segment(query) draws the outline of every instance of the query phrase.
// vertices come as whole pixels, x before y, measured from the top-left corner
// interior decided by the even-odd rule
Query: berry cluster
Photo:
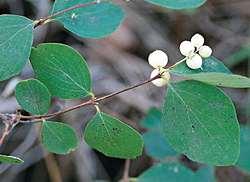
[[[204,44],[205,41],[203,36],[199,34],[195,34],[191,39],[191,41],[183,41],[180,45],[180,50],[181,54],[185,56],[185,60],[187,65],[190,69],[198,69],[202,68],[203,59],[201,58],[207,58],[211,56],[212,54],[212,50],[209,46],[205,45]],[[170,75],[167,69],[163,68],[167,65],[168,61],[168,57],[167,54],[160,50],[156,50],[149,55],[148,60],[149,63],[154,69],[151,74],[150,78],[152,79],[159,75],[159,78],[153,80],[152,83],[158,87],[162,87],[168,83],[170,79]]]
[[[195,34],[191,39],[191,41],[183,41],[180,45],[180,53],[186,57],[186,63],[189,68],[193,69],[197,69],[202,68],[202,62],[203,62],[202,58],[206,58],[210,57],[212,53],[212,49],[208,46],[204,45],[204,41],[205,41],[203,36],[199,34]]]

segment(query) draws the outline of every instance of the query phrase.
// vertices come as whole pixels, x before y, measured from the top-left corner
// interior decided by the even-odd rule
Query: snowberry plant
[[[67,45],[55,43],[45,43],[32,47],[34,29],[50,22],[57,22],[61,24],[69,31],[81,37],[88,38],[102,38],[108,36],[117,29],[125,17],[125,13],[121,6],[110,0],[56,0],[50,13],[47,17],[35,21],[22,16],[12,15],[0,15],[0,82],[19,74],[27,62],[31,63],[35,77],[21,81],[16,86],[15,94],[20,107],[30,113],[30,115],[23,115],[19,112],[15,113],[0,113],[0,120],[5,125],[0,141],[0,145],[4,142],[7,135],[19,124],[41,123],[41,142],[48,151],[59,154],[66,154],[76,149],[79,142],[76,134],[73,128],[61,121],[54,121],[55,117],[79,108],[90,106],[96,107],[96,113],[83,130],[83,140],[93,148],[110,157],[129,159],[138,157],[142,154],[143,142],[141,135],[134,129],[118,119],[102,111],[98,104],[102,101],[136,88],[151,83],[159,87],[166,86],[167,90],[162,109],[161,125],[165,137],[171,146],[179,153],[184,154],[192,160],[213,165],[234,165],[239,155],[239,141],[240,131],[235,109],[231,100],[219,87],[244,88],[250,88],[250,78],[234,74],[219,60],[212,55],[212,49],[205,44],[205,38],[201,34],[190,35],[191,40],[182,42],[179,47],[181,53],[184,57],[174,65],[168,66],[168,55],[161,50],[157,50],[149,54],[148,61],[153,70],[148,80],[110,94],[102,96],[96,96],[93,92],[90,72],[83,56]],[[148,2],[166,8],[179,10],[198,7],[204,4],[206,0],[145,0]],[[50,112],[51,99],[55,97],[61,99],[85,99],[81,104],[54,112]],[[17,157],[1,154],[0,161],[8,163],[19,163],[24,161]],[[175,81],[176,77],[182,78]]]

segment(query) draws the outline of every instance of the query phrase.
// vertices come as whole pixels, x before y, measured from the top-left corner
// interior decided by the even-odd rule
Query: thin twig
[[[89,100],[84,102],[78,105],[71,107],[65,109],[54,113],[43,115],[26,116],[21,115],[20,117],[21,121],[21,123],[28,123],[37,122],[48,119],[52,118],[58,115],[59,115],[75,110],[83,107],[89,105],[93,105],[96,103],[91,99]],[[25,121],[26,120],[28,121]]]
[[[136,88],[144,85],[160,77],[160,75],[157,75],[157,76],[151,79],[147,80],[135,85],[131,86],[119,91],[97,98],[92,98],[78,105],[71,107],[65,109],[57,112],[45,115],[41,115],[27,116],[20,115],[21,124],[22,123],[38,122],[40,121],[52,118],[59,115],[75,110],[89,105],[97,105],[98,103],[99,102],[110,98],[128,91],[132,90]],[[26,120],[28,121],[25,121]]]
[[[169,67],[168,68],[169,71],[171,69],[178,65],[187,60],[187,57],[186,57],[181,60],[177,62]]]
[[[95,102],[98,102],[112,97],[128,91],[131,90],[135,89],[136,88],[144,85],[151,82],[152,81],[160,77],[160,75],[157,75],[157,76],[153,78],[140,83],[129,87],[120,91],[115,92],[111,94],[98,98],[95,99]]]

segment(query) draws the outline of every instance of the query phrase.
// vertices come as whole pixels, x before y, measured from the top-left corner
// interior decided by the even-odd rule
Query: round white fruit
[[[189,68],[194,69],[198,69],[202,67],[202,59],[200,55],[196,54],[191,58],[186,60],[186,63]]]
[[[200,48],[204,43],[204,41],[205,41],[203,36],[199,34],[195,34],[191,39],[191,42],[194,47]]]
[[[160,67],[164,67],[166,66],[168,62],[168,58],[167,54],[160,50],[157,50],[153,52],[149,55],[148,60],[149,64],[153,67],[156,68]]]
[[[164,72],[161,76],[161,78],[158,78],[152,81],[152,82],[155,86],[160,87],[164,86],[168,83],[170,79],[170,75],[169,72]],[[159,71],[160,70],[156,69],[154,70],[153,70],[150,77],[151,79],[157,76],[158,74],[159,76]]]
[[[181,54],[185,56],[190,56],[190,54],[192,54],[195,50],[195,48],[190,41],[183,41],[180,45],[179,49],[180,49]]]
[[[208,46],[204,45],[206,46],[202,46],[199,50],[200,57],[201,55],[203,58],[207,58],[211,56],[212,54],[212,49]]]

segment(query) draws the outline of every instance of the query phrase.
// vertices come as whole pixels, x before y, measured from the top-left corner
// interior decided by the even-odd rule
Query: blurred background
[[[147,62],[148,54],[157,49],[160,49],[168,53],[171,65],[182,58],[178,48],[181,41],[188,39],[195,33],[199,33],[205,36],[206,44],[213,48],[213,55],[221,60],[235,73],[250,77],[250,71],[250,0],[209,0],[200,9],[184,11],[174,11],[154,6],[141,0],[132,0],[128,2],[117,0],[115,2],[124,7],[127,15],[126,19],[116,32],[106,38],[98,40],[80,38],[70,33],[57,23],[52,23],[39,27],[35,31],[34,46],[43,42],[60,42],[76,48],[86,59],[90,68],[94,85],[94,94],[99,95],[107,94],[148,79],[152,69]],[[125,161],[107,157],[93,150],[83,141],[77,150],[66,156],[50,154],[43,149],[39,141],[40,124],[20,125],[9,135],[0,149],[0,153],[10,153],[24,159],[25,163],[16,166],[0,164],[0,182],[11,182],[89,182],[98,180],[119,181],[124,174]],[[101,103],[102,110],[115,116],[134,127],[142,133],[147,130],[141,123],[150,108],[155,107],[159,108],[163,100],[165,90],[149,84],[148,85],[120,95]],[[47,15],[53,2],[48,0],[0,0],[0,14],[14,14],[23,15],[32,19],[38,19]],[[12,79],[0,83],[0,113],[13,113],[19,108],[14,96],[14,88],[18,80],[32,77],[33,75],[30,65],[27,65],[20,75]],[[245,89],[227,89],[226,91],[232,98],[236,106],[240,123],[245,124],[250,121],[250,91]],[[79,137],[82,137],[82,130],[95,111],[88,107],[62,115],[58,119],[69,123],[78,131]],[[237,182],[250,181],[248,175],[235,167],[218,167],[215,172],[218,181],[225,182]],[[129,175],[135,178],[158,161],[145,152],[140,158],[130,161]],[[82,101],[63,101],[54,99],[51,111],[55,111],[61,108],[74,105]],[[197,165],[182,155],[181,160],[189,167],[195,170]]]

